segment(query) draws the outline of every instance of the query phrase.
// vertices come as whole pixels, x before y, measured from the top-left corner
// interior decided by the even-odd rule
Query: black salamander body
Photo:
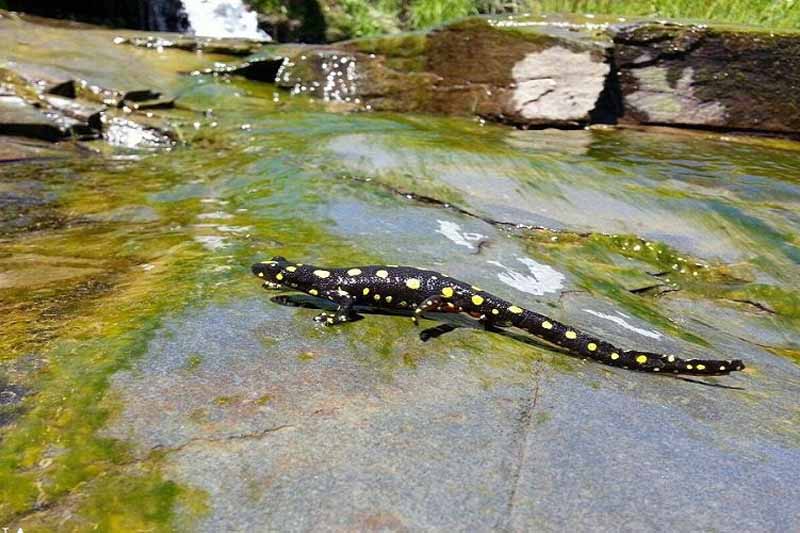
[[[314,319],[326,325],[340,324],[361,318],[354,311],[353,306],[367,306],[384,309],[412,311],[415,323],[424,312],[464,312],[480,320],[486,328],[514,326],[578,355],[592,359],[608,365],[643,371],[700,375],[722,375],[745,368],[741,360],[715,360],[683,359],[676,356],[633,350],[624,350],[543,315],[516,306],[479,288],[436,272],[404,266],[366,266],[332,269],[290,262],[280,256],[269,261],[253,264],[253,273],[263,280],[266,288],[289,288],[332,301],[338,305],[336,313],[322,313]]]

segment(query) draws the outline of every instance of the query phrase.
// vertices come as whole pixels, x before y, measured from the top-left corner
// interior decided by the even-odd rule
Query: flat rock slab
[[[263,42],[249,39],[229,38],[215,38],[163,32],[147,35],[141,32],[137,34],[119,38],[115,40],[115,44],[127,44],[135,46],[159,50],[172,48],[181,50],[197,52],[204,52],[223,55],[246,56],[254,53],[263,47]]]
[[[57,158],[64,158],[73,156],[75,152],[75,147],[63,144],[55,145],[45,142],[23,137],[17,137],[5,136],[0,138],[0,164],[22,163]]]
[[[365,323],[348,325],[347,331],[321,330],[310,322],[314,311],[289,309],[268,302],[265,298],[195,310],[169,322],[153,341],[146,357],[133,370],[117,375],[114,386],[127,406],[107,434],[137,442],[142,455],[155,448],[169,456],[168,473],[175,480],[208,491],[209,512],[195,528],[210,532],[231,524],[244,528],[284,530],[332,529],[451,530],[569,530],[618,531],[621,523],[632,530],[673,528],[793,530],[800,526],[800,517],[789,502],[800,498],[796,483],[800,453],[791,439],[763,419],[790,415],[791,405],[749,400],[777,386],[797,390],[798,368],[785,362],[775,384],[735,376],[725,383],[745,385],[750,392],[721,389],[585,364],[574,374],[564,374],[535,361],[536,349],[474,330],[453,333],[453,339],[419,343],[406,319],[368,316],[396,334],[380,339],[357,332]],[[660,511],[643,515],[642,506]]]
[[[617,300],[581,289],[581,280],[555,258],[525,247],[523,240],[476,216],[387,193],[391,174],[412,173],[421,191],[428,180],[460,186],[460,202],[497,218],[511,215],[507,198],[527,187],[547,196],[539,205],[579,198],[583,218],[603,226],[604,215],[588,201],[623,176],[635,196],[620,195],[615,207],[627,215],[636,205],[654,206],[654,183],[673,192],[692,191],[693,209],[712,211],[722,197],[733,207],[736,194],[771,203],[795,201],[797,186],[771,179],[755,169],[739,180],[703,179],[708,169],[685,163],[698,145],[730,165],[742,147],[724,147],[695,138],[647,137],[637,132],[503,132],[503,141],[531,158],[493,144],[491,154],[444,143],[451,131],[431,133],[431,124],[394,123],[391,140],[376,131],[388,128],[382,117],[333,115],[335,133],[314,147],[364,179],[301,183],[303,191],[314,185],[320,203],[306,204],[303,216],[325,226],[329,241],[377,251],[386,263],[411,262],[440,270],[624,346],[693,355],[741,355],[751,370],[701,383],[604,367],[501,335],[466,327],[423,344],[407,317],[375,316],[337,328],[324,328],[311,321],[317,311],[271,303],[271,292],[208,300],[166,319],[139,361],[113,377],[113,394],[124,407],[103,433],[132,443],[138,458],[161,453],[168,478],[207,494],[208,512],[185,529],[209,531],[231,526],[263,530],[425,530],[592,531],[701,529],[792,530],[800,526],[795,478],[800,474],[800,437],[795,424],[800,366],[761,347],[797,342],[795,332],[783,330],[778,318],[676,293],[662,299],[665,312],[679,330],[703,339],[703,345],[669,334],[662,325],[623,309]],[[221,195],[259,181],[178,184],[161,198],[203,197],[203,185]],[[554,291],[525,292],[525,275],[542,285],[554,271],[561,283]],[[633,143],[630,176],[620,160],[606,167],[608,149],[624,153],[626,143]],[[281,188],[266,198],[248,200],[247,207],[286,205]],[[223,206],[209,201],[202,220],[224,219]],[[695,228],[669,224],[673,236],[695,235]],[[293,187],[310,176],[299,172],[280,186]],[[514,181],[530,177],[538,163],[547,167],[537,181]],[[566,161],[583,161],[579,171],[556,170]],[[667,158],[641,167],[642,154]],[[297,129],[307,134],[318,119],[315,115]],[[179,509],[178,521],[191,519],[189,509]],[[276,132],[255,126],[265,140]],[[497,180],[483,187],[476,174]],[[753,208],[750,217],[769,216]]]
[[[66,134],[56,121],[52,119],[28,103],[24,99],[14,96],[0,96],[0,135],[7,135],[33,138],[50,141],[56,141],[63,138]]]
[[[166,48],[161,51],[135,48],[121,43],[134,39],[148,39],[149,33],[126,30],[113,30],[85,25],[78,27],[49,25],[40,23],[38,18],[24,19],[12,14],[0,18],[0,65],[9,67],[32,83],[42,83],[47,89],[74,80],[74,90],[87,99],[93,94],[100,100],[120,98],[125,92],[148,90],[172,96],[179,90],[183,82],[182,74],[231,57],[216,54],[209,50],[205,53],[189,53],[181,49]],[[258,47],[254,46],[247,49],[252,54]]]

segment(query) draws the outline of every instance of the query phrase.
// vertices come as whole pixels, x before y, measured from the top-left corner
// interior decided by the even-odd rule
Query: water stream
[[[7,60],[35,63],[112,86],[154,87],[178,98],[179,109],[153,112],[179,129],[183,143],[157,150],[94,144],[0,167],[0,523],[38,530],[216,531],[307,530],[337,523],[342,530],[396,529],[489,530],[508,522],[511,530],[549,529],[647,529],[796,530],[800,467],[800,239],[800,150],[796,143],[708,134],[634,130],[522,131],[465,118],[371,113],[334,113],[322,102],[239,78],[185,74],[219,58],[166,49],[160,51],[108,45],[113,35],[99,31],[69,37],[57,27],[33,31],[25,46],[2,52]],[[605,367],[501,335],[465,327],[426,344],[406,317],[375,316],[327,330],[311,321],[316,310],[278,305],[250,273],[249,264],[276,254],[323,265],[408,264],[440,270],[625,346],[697,356],[742,358],[751,370],[709,383],[743,388],[727,389]],[[658,513],[642,513],[642,501],[658,502]],[[517,223],[545,225],[551,230],[513,228]]]

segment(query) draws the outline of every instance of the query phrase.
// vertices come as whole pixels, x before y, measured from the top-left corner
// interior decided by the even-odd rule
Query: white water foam
[[[191,28],[191,32],[199,36],[221,38],[245,38],[264,41],[271,40],[270,36],[258,28],[257,14],[245,6],[242,0],[182,0],[183,5]]]
[[[518,290],[535,295],[541,295],[552,292],[556,292],[563,287],[565,276],[551,267],[537,262],[531,258],[523,257],[517,257],[517,260],[522,263],[528,268],[529,274],[521,273],[508,267],[497,261],[488,261],[488,263],[502,268],[506,271],[498,274],[498,279],[504,283]]]
[[[636,327],[627,322],[624,317],[628,317],[622,313],[616,312],[619,316],[611,315],[589,309],[582,309],[586,312],[597,317],[605,319],[615,323],[628,330],[653,339],[659,339],[663,336],[660,333]]]

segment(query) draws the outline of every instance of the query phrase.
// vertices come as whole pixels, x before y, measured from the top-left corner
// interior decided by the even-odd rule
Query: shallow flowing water
[[[322,104],[257,83],[206,76],[169,78],[182,110],[170,115],[188,142],[168,150],[105,149],[0,166],[0,315],[4,316],[0,350],[0,502],[0,522],[36,527],[217,530],[233,524],[254,529],[343,528],[549,529],[565,525],[611,531],[622,521],[634,529],[666,524],[704,529],[792,529],[800,524],[796,511],[800,457],[800,267],[800,151],[790,142],[634,130],[520,131],[463,118],[331,113]],[[276,305],[249,272],[249,264],[275,255],[331,266],[374,263],[407,264],[439,270],[627,347],[746,361],[749,371],[707,381],[743,389],[726,389],[604,367],[515,339],[466,328],[422,344],[408,318],[378,316],[329,330],[312,323],[315,310]],[[658,515],[638,512],[642,501],[658,503]]]

